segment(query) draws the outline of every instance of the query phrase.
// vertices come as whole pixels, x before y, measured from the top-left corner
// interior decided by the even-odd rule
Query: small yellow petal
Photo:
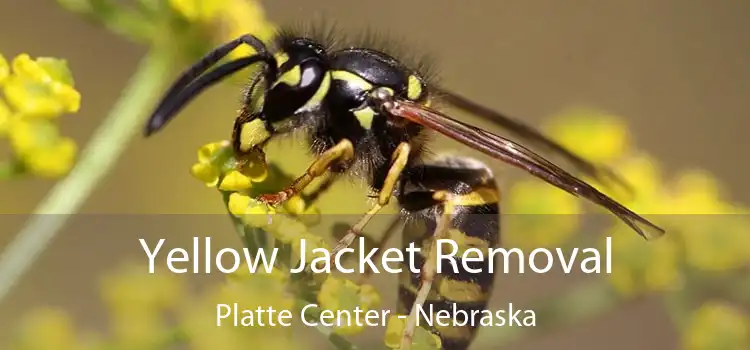
[[[69,138],[61,138],[55,147],[45,148],[40,148],[33,152],[25,156],[23,160],[29,170],[38,176],[52,178],[66,175],[74,165],[76,158],[77,150],[77,146],[73,140]]]
[[[282,243],[288,244],[295,240],[298,240],[305,237],[308,233],[307,227],[301,222],[285,216],[281,216],[280,218],[274,221],[275,224],[268,228],[273,234],[275,239],[279,240]]]
[[[226,191],[238,191],[245,190],[251,187],[251,183],[250,178],[239,172],[235,170],[231,170],[224,176],[219,186],[220,189]]]
[[[218,142],[214,142],[206,144],[200,147],[197,152],[197,157],[199,162],[205,162],[207,163],[212,161],[218,151],[229,146],[229,141],[220,141]]]
[[[15,57],[12,63],[13,70],[14,74],[21,77],[25,77],[29,78],[43,82],[48,82],[52,80],[52,77],[36,62],[26,53],[22,53]]]
[[[1,54],[0,55],[0,85],[2,85],[7,77],[10,75],[10,68],[8,62],[5,57]]]
[[[23,156],[40,148],[54,147],[58,142],[60,138],[59,131],[56,125],[47,120],[14,119],[9,125],[9,138],[11,146],[16,154]]]
[[[262,4],[258,1],[228,0],[222,10],[221,22],[222,38],[233,38],[246,33],[252,33],[262,41],[267,42],[272,38],[276,30],[273,24],[268,21]],[[242,45],[231,52],[229,56],[232,58],[240,58],[254,53],[253,49],[246,45]]]
[[[283,203],[284,209],[288,212],[295,215],[302,214],[305,210],[306,204],[304,200],[299,196],[293,196]]]
[[[191,167],[190,171],[193,176],[199,180],[203,182],[208,186],[211,187],[215,186],[218,180],[219,174],[219,170],[215,167],[209,164],[205,163],[196,163]]]
[[[24,349],[75,349],[77,344],[75,328],[71,317],[66,313],[57,309],[40,309],[34,311],[27,317],[23,321],[21,338]],[[41,338],[39,334],[45,334]]]
[[[207,22],[215,18],[226,5],[227,1],[223,0],[169,0],[169,3],[172,8],[187,19],[193,21]]]
[[[231,213],[236,216],[241,216],[245,214],[252,201],[252,200],[249,196],[238,193],[231,193],[229,199],[228,204],[228,208]]]
[[[392,349],[398,349],[400,346],[401,340],[404,330],[406,327],[406,318],[398,317],[400,315],[392,315],[388,318],[384,341],[386,346]]]
[[[60,83],[55,83],[51,85],[51,89],[56,98],[60,101],[64,113],[74,113],[79,111],[81,103],[81,96],[79,92],[69,85],[65,85]]]
[[[36,80],[20,76],[14,75],[7,79],[4,85],[4,90],[8,103],[14,107],[20,113],[30,116],[49,118],[54,118],[70,110],[72,103],[79,103],[66,100],[71,98],[70,96],[63,98],[56,96],[50,87],[50,83]]]
[[[0,136],[4,136],[9,130],[12,116],[12,112],[5,102],[4,100],[0,99]]]
[[[750,319],[739,309],[721,301],[708,301],[694,311],[689,320],[688,326],[683,335],[683,341],[687,350],[739,349],[747,349],[750,345]]]
[[[406,317],[397,317],[406,315],[391,315],[387,322],[386,333],[384,338],[384,342],[387,347],[393,349],[399,349],[401,346],[401,342],[406,325]],[[421,327],[417,327],[412,342],[412,349],[417,350],[435,350],[442,349],[442,341],[438,336],[428,331]]]

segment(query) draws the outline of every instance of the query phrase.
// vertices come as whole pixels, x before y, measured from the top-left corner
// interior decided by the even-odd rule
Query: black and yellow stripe
[[[457,157],[443,160],[439,163],[424,165],[406,175],[400,204],[408,211],[414,213],[420,220],[409,220],[404,230],[404,245],[414,242],[420,249],[421,254],[415,254],[414,267],[422,267],[427,261],[427,255],[435,238],[435,233],[446,208],[454,213],[450,225],[442,237],[451,239],[459,246],[456,262],[459,271],[454,271],[452,263],[442,261],[441,273],[435,277],[431,290],[422,307],[427,313],[431,305],[434,311],[458,309],[463,310],[471,317],[471,311],[486,309],[492,290],[494,277],[488,271],[490,261],[466,262],[471,269],[482,269],[481,273],[471,273],[463,269],[463,264],[460,257],[466,249],[473,247],[485,252],[499,244],[500,224],[499,192],[490,172],[477,162]],[[476,328],[479,324],[479,317],[464,326],[427,328],[441,336],[444,349],[454,350],[467,348],[476,334]],[[400,277],[399,296],[399,313],[409,314],[425,277],[405,269]],[[422,318],[419,325],[425,327],[426,323]],[[446,195],[443,200],[439,200],[441,194]]]

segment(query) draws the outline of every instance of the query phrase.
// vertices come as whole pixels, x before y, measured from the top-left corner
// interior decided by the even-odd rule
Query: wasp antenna
[[[275,72],[276,62],[274,57],[269,54],[265,44],[255,36],[249,35],[244,35],[214,49],[203,57],[197,62],[183,72],[180,76],[170,87],[163,97],[160,103],[154,111],[148,121],[144,131],[145,136],[149,136],[157,131],[173,118],[173,114],[164,113],[175,107],[165,108],[169,105],[176,107],[175,112],[205,88],[195,87],[196,92],[186,95],[185,90],[202,80],[204,85],[210,80],[209,86],[227,75],[235,72],[243,67],[232,70],[231,66],[223,68],[224,76],[214,76],[204,79],[199,77],[213,65],[225,57],[233,50],[243,43],[256,50],[257,54],[247,57],[248,59],[252,58],[252,62],[245,64],[245,66],[261,60],[265,61],[268,66],[272,66],[268,73]],[[213,71],[217,71],[228,65],[239,65],[242,58],[226,64]]]
[[[260,55],[245,57],[231,61],[220,66],[208,73],[200,77],[186,87],[179,93],[164,101],[152,115],[147,124],[145,130],[145,135],[149,136],[164,126],[189,102],[206,89],[236,72],[248,66],[265,59],[265,57]]]

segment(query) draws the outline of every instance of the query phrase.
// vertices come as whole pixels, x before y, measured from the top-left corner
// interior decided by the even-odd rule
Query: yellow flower
[[[641,214],[665,214],[670,212],[670,206],[665,193],[661,170],[657,162],[650,155],[639,153],[635,153],[626,157],[614,165],[614,171],[627,181],[633,188],[634,193],[630,195],[622,192],[617,192],[610,194],[616,199],[633,210]]]
[[[116,312],[131,312],[137,309],[151,310],[172,309],[178,305],[182,296],[183,284],[177,275],[169,272],[149,274],[147,266],[129,264],[118,268],[115,272],[107,275],[101,280],[101,287],[103,298],[110,308]]]
[[[4,101],[0,98],[0,136],[5,136],[10,126],[11,121],[13,116],[13,113]]]
[[[276,213],[275,208],[266,206],[264,203],[259,202],[245,194],[237,192],[230,194],[227,206],[229,210],[235,217],[239,218],[242,222],[251,227],[264,228],[264,229],[273,224],[277,220],[271,220],[271,215]]]
[[[10,70],[9,65],[5,57],[1,54],[0,55],[0,85],[2,85],[7,77],[10,75]]]
[[[514,184],[509,191],[507,204],[508,210],[506,217],[508,225],[508,245],[520,248],[532,248],[557,246],[569,240],[579,227],[579,216],[582,212],[580,199],[543,182],[534,180],[526,180]]]
[[[221,190],[228,191],[243,191],[251,188],[253,183],[261,182],[265,180],[267,176],[267,168],[262,157],[258,158],[249,157],[244,158],[242,162],[238,162],[233,156],[230,142],[226,141],[212,142],[200,147],[197,153],[198,162],[192,165],[190,171],[193,176],[204,183],[209,187],[217,187]],[[220,184],[217,182],[222,179]]]
[[[721,198],[721,189],[716,179],[711,175],[702,171],[694,170],[681,173],[672,188],[673,198],[671,205],[673,214],[726,214],[729,207]]]
[[[56,349],[65,350],[73,350],[77,349],[79,345],[74,325],[70,316],[61,310],[47,308],[35,310],[24,319],[22,324],[19,342],[19,349],[36,350]]]
[[[310,242],[318,243],[322,239],[309,233],[307,227],[301,222],[290,217],[280,215],[275,217],[271,224],[266,227],[266,230],[270,232],[276,240],[278,240],[280,243],[289,244],[293,242],[298,242],[303,238],[307,240],[314,239]]]
[[[259,1],[233,0],[226,0],[226,4],[222,9],[219,21],[220,27],[220,32],[219,36],[221,41],[231,40],[245,34],[250,33],[254,35],[264,42],[269,42],[276,32],[275,26],[266,19],[265,11]],[[230,58],[237,58],[249,55],[254,53],[252,49],[246,45],[241,45],[230,53]]]
[[[709,301],[694,311],[683,334],[683,342],[686,350],[737,350],[750,348],[750,319],[738,309],[719,301]]]
[[[9,131],[9,139],[14,152],[28,170],[39,176],[46,177],[58,177],[67,174],[74,164],[77,153],[77,146],[72,139],[60,136],[57,127],[48,120],[38,119],[18,119],[12,121]]]
[[[205,22],[213,20],[218,15],[221,13],[222,9],[226,7],[228,2],[227,0],[169,0],[169,3],[172,8],[190,21],[196,21]]]
[[[630,135],[626,124],[621,118],[605,112],[582,108],[575,108],[554,117],[546,128],[549,134],[564,146],[588,160],[599,163],[607,163],[623,155],[630,146]]]
[[[395,349],[399,349],[401,344],[402,336],[406,326],[406,318],[398,317],[400,315],[391,315],[388,320],[385,337],[385,344],[388,348]],[[418,350],[437,350],[442,349],[442,341],[437,335],[428,331],[421,327],[417,327],[413,337],[411,349]]]
[[[612,268],[611,274],[607,275],[608,280],[617,291],[623,295],[630,297],[645,293],[679,289],[681,285],[682,277],[679,272],[680,252],[672,236],[665,236],[658,240],[646,241],[626,227],[618,226],[607,236],[611,237],[612,252],[611,256]],[[599,251],[605,251],[604,246]]]
[[[236,170],[231,170],[225,174],[219,187],[220,190],[229,191],[241,191],[250,188],[252,183],[250,178]]]
[[[258,314],[257,309],[267,310],[272,307],[277,313],[282,310],[293,310],[294,298],[286,292],[286,273],[280,272],[250,274],[237,278],[232,278],[226,283],[214,288],[205,297],[187,302],[181,318],[185,332],[190,335],[187,345],[192,349],[208,350],[215,349],[239,350],[248,348],[248,344],[260,349],[298,349],[302,345],[293,341],[289,335],[289,328],[280,325],[270,326],[268,313]],[[236,325],[231,317],[221,320],[221,326],[217,326],[217,304],[232,306],[236,304],[239,311],[246,310],[253,312],[253,316],[239,314]]]
[[[65,113],[74,113],[80,109],[81,95],[73,86],[73,80],[65,61],[44,57],[33,60],[26,54],[21,54],[15,58],[12,64],[14,74],[7,78],[4,84],[4,92],[9,103],[20,113],[27,116],[53,118]]]
[[[669,218],[675,228],[675,233],[682,239],[685,251],[686,261],[690,266],[706,271],[721,271],[741,267],[750,262],[750,222],[740,211],[724,201],[721,197],[721,190],[716,180],[710,175],[701,171],[688,171],[680,175],[672,188],[670,206],[674,215]]]
[[[101,282],[101,289],[104,301],[108,307],[113,336],[118,343],[125,348],[142,348],[153,347],[164,341],[163,334],[169,329],[163,313],[177,309],[183,299],[183,286],[179,277],[167,271],[149,274],[147,266],[132,264],[127,264],[120,267],[112,273],[105,276]]]
[[[357,307],[365,313],[380,305],[381,299],[375,288],[370,285],[358,285],[349,280],[337,277],[329,276],[323,283],[317,297],[320,307],[325,310],[337,311],[341,310],[354,311]],[[359,333],[364,330],[365,324],[358,325],[355,321],[350,324],[344,324],[334,327],[334,332],[343,335],[351,335]]]

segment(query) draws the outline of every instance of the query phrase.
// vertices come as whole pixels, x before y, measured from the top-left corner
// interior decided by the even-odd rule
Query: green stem
[[[99,183],[112,168],[132,138],[140,132],[143,120],[169,78],[173,66],[172,55],[168,52],[154,50],[146,55],[117,103],[97,130],[82,153],[74,169],[52,189],[36,209],[26,225],[0,256],[0,300],[2,300],[65,224],[70,216],[77,212]]]

